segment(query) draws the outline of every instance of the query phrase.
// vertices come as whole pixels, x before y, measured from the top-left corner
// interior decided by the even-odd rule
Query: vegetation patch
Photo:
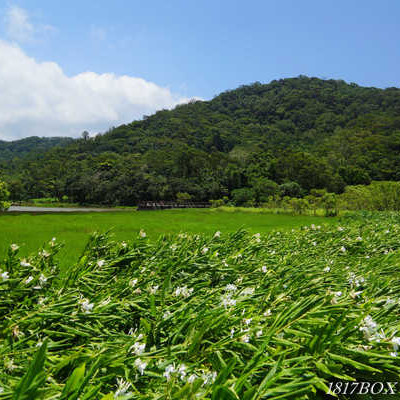
[[[339,80],[324,80],[302,76],[296,78],[282,79],[265,84],[255,83],[222,93],[209,101],[194,101],[171,110],[163,110],[137,121],[111,129],[90,139],[85,132],[81,139],[52,146],[49,140],[38,143],[32,138],[13,143],[0,143],[0,169],[8,185],[12,200],[23,201],[33,198],[68,198],[71,203],[132,206],[146,200],[170,200],[189,199],[199,201],[222,199],[226,196],[237,205],[265,203],[270,196],[305,197],[314,189],[325,189],[329,192],[342,193],[347,185],[368,185],[371,181],[398,181],[400,165],[398,154],[400,147],[400,88],[381,89],[362,87]],[[298,203],[293,206],[298,209],[303,205]]]
[[[132,211],[120,212],[49,214],[1,214],[0,219],[0,258],[4,257],[10,244],[17,242],[20,246],[19,254],[23,257],[35,251],[52,237],[56,237],[58,241],[66,243],[59,253],[60,267],[63,271],[76,263],[85,246],[92,232],[103,232],[111,230],[116,240],[125,241],[132,239],[143,227],[146,231],[149,239],[154,240],[163,234],[170,234],[183,232],[211,234],[218,230],[225,232],[233,232],[244,227],[252,233],[263,233],[276,229],[284,230],[311,224],[334,223],[336,219],[319,217],[283,215],[275,215],[269,210],[264,210],[268,213],[257,214],[251,211],[261,211],[261,209],[254,209],[248,208],[236,212],[234,207],[227,207],[223,209],[188,209],[140,212]],[[224,211],[235,211],[234,215]]]
[[[322,399],[332,380],[396,381],[400,370],[397,354],[399,343],[399,325],[400,220],[397,214],[361,214],[349,218],[339,226],[309,226],[291,231],[260,234],[216,232],[212,235],[183,234],[160,237],[158,241],[149,241],[144,230],[131,242],[118,242],[98,233],[92,237],[78,262],[69,271],[66,279],[58,279],[57,253],[61,248],[55,239],[26,260],[18,257],[18,245],[10,246],[6,260],[0,265],[0,399],[17,398],[104,399],[263,399]]]

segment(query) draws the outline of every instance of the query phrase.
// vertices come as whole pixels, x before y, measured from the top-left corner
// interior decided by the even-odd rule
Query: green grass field
[[[251,210],[247,210],[186,209],[182,210],[149,211],[141,212],[136,211],[82,214],[0,214],[0,258],[4,257],[10,244],[15,243],[20,246],[20,255],[25,256],[35,251],[46,242],[56,237],[58,242],[65,242],[65,246],[61,253],[62,267],[68,267],[77,260],[89,238],[90,234],[96,231],[101,232],[111,230],[116,240],[123,240],[128,241],[137,235],[140,228],[145,231],[150,239],[155,239],[163,234],[177,233],[182,232],[211,234],[217,231],[225,232],[233,232],[243,227],[251,233],[263,233],[275,230],[285,230],[314,223],[319,225],[335,223],[337,219],[331,218],[283,215],[279,215]]]

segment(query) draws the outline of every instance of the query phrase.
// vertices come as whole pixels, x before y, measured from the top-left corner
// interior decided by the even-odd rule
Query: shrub
[[[211,207],[216,208],[221,207],[225,205],[225,203],[223,199],[218,199],[216,200],[210,200],[211,206]]]
[[[344,193],[340,197],[340,204],[342,208],[353,210],[357,210],[400,211],[400,182],[382,181],[375,181],[367,186],[360,185],[354,186],[347,186]]]
[[[273,196],[277,194],[279,190],[279,185],[273,181],[265,178],[258,178],[252,182],[252,188],[255,198],[256,202],[263,202],[267,201],[270,196]]]
[[[179,203],[185,203],[191,200],[192,198],[192,197],[189,193],[183,192],[178,192],[176,196],[178,204]]]
[[[321,203],[325,211],[325,216],[329,217],[338,215],[337,202],[337,198],[335,194],[333,193],[326,193],[322,198]]]
[[[7,189],[6,183],[2,181],[0,181],[0,211],[5,211],[11,206],[11,202],[8,201],[9,196],[10,194],[8,190]]]
[[[231,194],[233,203],[237,206],[243,206],[247,203],[252,202],[254,199],[254,193],[252,189],[250,188],[240,188],[242,189],[238,189],[232,190]]]
[[[306,199],[299,198],[301,199],[296,198],[292,198],[290,201],[290,204],[293,210],[296,214],[302,214],[306,211],[309,206],[309,205]]]

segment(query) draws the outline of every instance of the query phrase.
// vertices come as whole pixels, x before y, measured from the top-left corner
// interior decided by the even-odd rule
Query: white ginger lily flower
[[[138,281],[138,279],[131,279],[129,282],[129,286],[134,287],[135,287]]]
[[[263,265],[261,269],[261,270],[263,273],[267,273],[268,271],[267,266]]]
[[[8,280],[9,278],[9,272],[7,271],[5,271],[0,274],[0,275],[3,281]]]
[[[152,294],[156,294],[157,290],[158,292],[159,286],[157,285],[150,288],[150,293]]]
[[[244,319],[243,321],[246,326],[250,325],[250,324],[252,320],[252,318],[247,318],[249,319]]]
[[[139,342],[135,342],[133,346],[130,349],[131,352],[137,355],[141,355],[144,351],[146,346],[143,342],[143,344]]]
[[[236,300],[231,298],[230,296],[222,296],[221,299],[221,304],[225,307],[223,308],[231,307],[236,305]]]
[[[184,287],[177,287],[174,292],[174,296],[177,296],[175,297],[181,296],[185,298],[189,297],[193,292],[194,289],[193,288],[189,288],[188,290],[187,286],[182,286]]]
[[[183,380],[185,379],[186,375],[186,371],[187,367],[183,364],[181,365],[180,365],[177,371],[180,376],[180,379]]]
[[[250,336],[246,334],[247,335],[244,335],[241,339],[242,342],[247,343],[250,341]]]
[[[47,279],[42,273],[39,278],[39,282],[42,287],[47,281]]]
[[[82,301],[81,304],[82,311],[85,313],[89,313],[93,310],[94,304],[89,302],[90,301],[86,299]]]
[[[250,295],[254,294],[255,290],[254,288],[250,287],[246,288],[242,291],[241,295],[242,294],[243,295]]]
[[[127,396],[132,395],[132,392],[128,392],[132,384],[126,381],[121,378],[117,378],[117,381],[118,387],[114,395],[114,398],[124,397]]]
[[[400,345],[400,337],[398,337],[394,336],[391,340],[392,346],[393,344],[394,351],[398,352],[396,351],[399,349]]]
[[[236,292],[237,290],[237,286],[233,284],[228,284],[225,289],[228,292]]]
[[[175,373],[176,371],[175,366],[174,364],[170,364],[165,368],[165,372],[163,374],[164,378],[165,376],[168,382],[169,381],[171,377],[171,375]]]
[[[139,358],[137,359],[136,359],[134,364],[139,371],[142,376],[144,373],[145,368],[147,367],[147,363],[143,361]]]

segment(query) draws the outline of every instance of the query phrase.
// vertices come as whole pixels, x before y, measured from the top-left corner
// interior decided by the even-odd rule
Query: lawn
[[[112,230],[115,239],[128,241],[137,235],[142,228],[150,239],[155,239],[163,234],[167,234],[183,232],[211,234],[217,231],[226,232],[233,232],[243,228],[252,233],[265,233],[274,230],[286,230],[314,223],[318,225],[329,224],[336,222],[335,218],[283,215],[242,210],[190,209],[178,210],[150,211],[140,212],[134,211],[79,214],[0,214],[0,259],[4,256],[10,244],[15,243],[20,246],[20,255],[25,256],[35,251],[46,242],[56,237],[58,241],[66,243],[60,257],[63,268],[71,265],[77,260],[89,238],[90,234],[96,231],[101,232]]]

